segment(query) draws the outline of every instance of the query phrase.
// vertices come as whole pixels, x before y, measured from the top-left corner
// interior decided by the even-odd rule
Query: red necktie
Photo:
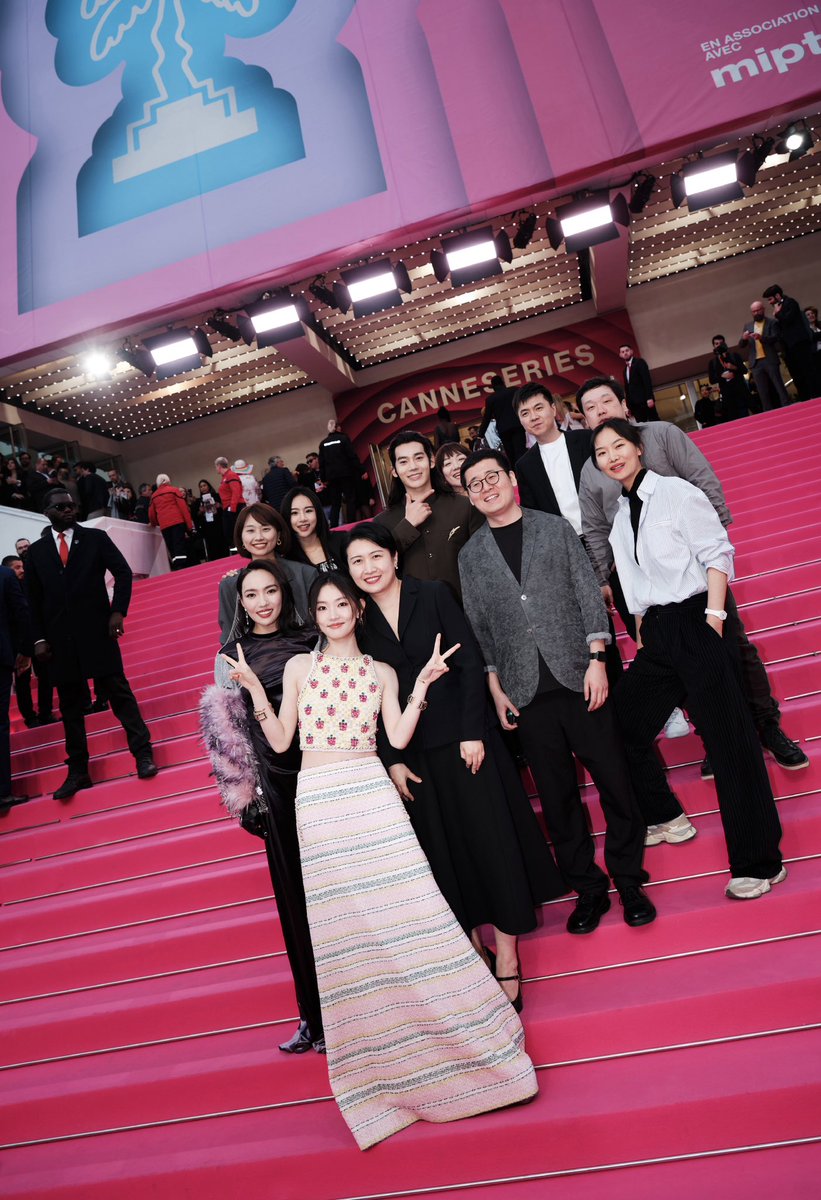
[[[58,536],[59,546],[59,553],[62,565],[65,567],[67,565],[69,554],[69,549],[64,532],[59,532]]]

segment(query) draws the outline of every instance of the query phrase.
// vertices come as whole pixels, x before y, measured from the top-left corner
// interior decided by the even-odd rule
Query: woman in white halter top
[[[437,888],[399,796],[376,754],[375,727],[379,718],[393,747],[404,748],[415,730],[428,688],[448,670],[447,659],[458,647],[441,652],[438,640],[403,709],[400,705],[396,675],[392,668],[360,653],[355,637],[362,603],[348,577],[332,573],[316,580],[309,597],[312,615],[325,641],[324,650],[294,657],[286,666],[279,718],[270,709],[263,687],[242,657],[227,660],[235,680],[248,689],[265,736],[276,752],[289,745],[298,726],[303,756],[296,801],[302,869],[321,1000],[330,1081],[337,1103],[360,1148],[365,1149],[418,1120],[447,1122],[527,1100],[538,1091],[533,1067],[524,1050],[524,1033],[518,1017],[457,922]]]

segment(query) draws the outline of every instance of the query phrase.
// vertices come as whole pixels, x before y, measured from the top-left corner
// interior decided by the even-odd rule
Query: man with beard
[[[51,661],[52,679],[57,688],[65,731],[68,777],[53,795],[56,800],[69,800],[78,790],[94,786],[88,772],[89,755],[84,718],[88,679],[94,677],[96,686],[125,730],[130,751],[134,756],[139,779],[149,779],[159,771],[153,759],[150,735],[125,674],[118,643],[131,596],[132,573],[124,557],[104,531],[78,527],[76,505],[68,492],[56,489],[46,495],[44,514],[50,523],[28,553],[25,570],[35,638],[34,651],[36,661]],[[114,578],[113,599],[109,601],[105,580],[107,570]]]

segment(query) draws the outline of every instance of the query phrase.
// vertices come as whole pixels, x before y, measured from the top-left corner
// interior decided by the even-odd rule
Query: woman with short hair
[[[734,899],[756,899],[786,877],[779,846],[781,828],[760,744],[740,684],[735,641],[723,639],[727,586],[733,574],[734,549],[711,503],[701,490],[679,477],[663,477],[644,468],[641,429],[618,417],[605,420],[594,433],[591,453],[596,467],[623,487],[610,537],[616,567],[628,607],[636,617],[638,650],[632,664],[615,688],[614,701],[640,806],[659,827],[681,827],[680,841],[691,835],[687,819],[669,789],[653,745],[673,707],[685,705],[703,739],[713,768],[731,875],[725,894]]]
[[[468,496],[461,480],[461,467],[468,454],[466,447],[460,442],[446,442],[439,447],[434,457],[434,466],[438,469],[457,495]]]

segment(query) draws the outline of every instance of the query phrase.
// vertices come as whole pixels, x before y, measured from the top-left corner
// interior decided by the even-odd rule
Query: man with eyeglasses
[[[152,755],[150,735],[124,671],[118,643],[131,596],[132,573],[124,557],[104,531],[77,526],[77,508],[69,493],[57,488],[46,495],[44,513],[50,524],[27,552],[25,579],[32,613],[35,660],[51,662],[52,678],[57,689],[65,733],[68,776],[54,794],[54,799],[69,800],[79,790],[94,786],[88,771],[89,755],[83,711],[88,698],[87,679],[94,677],[99,699],[101,691],[126,733],[128,746],[135,759],[138,777],[146,780],[159,772]],[[109,601],[105,580],[107,570],[114,578],[113,599]]]
[[[559,867],[569,887],[579,894],[567,924],[568,933],[591,933],[610,907],[608,876],[598,867],[579,792],[574,754],[584,763],[598,789],[606,824],[604,851],[606,865],[620,895],[625,923],[635,927],[655,920],[656,910],[640,886],[647,879],[642,867],[645,829],[629,780],[627,764],[609,704],[604,650],[610,636],[606,610],[589,560],[577,533],[564,517],[519,507],[515,494],[516,478],[503,454],[487,449],[471,454],[462,465],[462,480],[472,504],[487,520],[460,551],[458,562],[465,610],[485,657],[490,692],[503,729],[517,728],[539,795]]]

